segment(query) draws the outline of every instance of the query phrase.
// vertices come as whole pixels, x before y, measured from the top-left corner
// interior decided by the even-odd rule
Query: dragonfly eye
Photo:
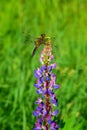
[[[47,35],[45,34],[41,34],[42,37],[45,37]]]

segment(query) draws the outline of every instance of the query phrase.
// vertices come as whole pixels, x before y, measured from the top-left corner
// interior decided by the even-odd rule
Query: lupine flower
[[[44,46],[44,47],[41,54],[40,61],[42,65],[40,69],[39,67],[38,69],[34,71],[34,75],[37,80],[37,83],[33,85],[36,87],[37,91],[37,92],[40,96],[35,103],[35,104],[39,104],[38,105],[36,109],[33,113],[36,118],[35,128],[32,130],[58,130],[59,126],[53,119],[55,119],[52,117],[57,116],[58,112],[59,113],[58,109],[56,109],[56,106],[58,106],[58,101],[55,94],[53,90],[58,89],[60,86],[55,83],[56,79],[56,75],[52,73],[52,70],[56,68],[56,63],[51,64],[50,62],[53,60],[54,56],[52,54],[52,48],[51,43],[49,40]],[[54,109],[53,111],[53,107],[55,107]]]

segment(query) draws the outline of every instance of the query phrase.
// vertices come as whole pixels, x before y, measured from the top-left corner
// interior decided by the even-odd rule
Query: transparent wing
[[[23,43],[26,44],[30,42],[34,42],[34,37],[28,32],[23,31],[22,33],[23,39]]]

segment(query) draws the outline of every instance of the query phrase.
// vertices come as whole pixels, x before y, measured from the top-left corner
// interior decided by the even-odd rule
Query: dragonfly
[[[34,43],[34,48],[32,52],[31,57],[33,57],[40,46],[43,45],[47,44],[47,42],[49,39],[51,44],[52,43],[51,40],[53,38],[48,37],[47,35],[43,33],[44,34],[42,34],[34,40],[31,40],[32,36],[31,35],[27,35],[25,38],[24,43],[27,43],[33,41]],[[30,40],[31,41],[28,41],[28,37]],[[54,45],[56,48],[58,47]]]
[[[41,36],[35,40],[35,46],[33,50],[32,55],[33,57],[35,55],[36,51],[42,43],[43,44],[45,44],[43,45],[47,44],[48,41],[50,41],[49,43],[51,44],[51,42],[50,37],[47,37],[46,34],[41,34]]]

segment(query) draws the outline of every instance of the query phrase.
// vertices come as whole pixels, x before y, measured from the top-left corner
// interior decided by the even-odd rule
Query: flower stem
[[[46,96],[46,108],[47,112],[46,117],[46,129],[48,130],[48,125],[47,118],[49,114],[50,109],[49,104],[50,104],[49,100],[49,96],[48,91],[49,83],[50,82],[46,81],[46,93],[47,91]]]

